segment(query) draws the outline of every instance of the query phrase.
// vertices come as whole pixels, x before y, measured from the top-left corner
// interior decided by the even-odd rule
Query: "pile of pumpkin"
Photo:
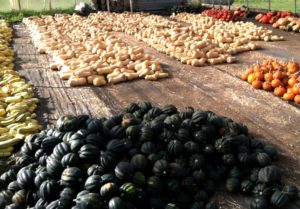
[[[79,16],[63,15],[55,15],[57,16],[32,17],[24,20],[24,22],[31,33],[33,42],[38,49],[40,53],[46,53],[52,55],[53,61],[51,65],[51,70],[59,70],[60,79],[67,80],[70,86],[82,86],[87,85],[102,86],[108,84],[115,84],[121,82],[133,80],[139,78],[143,78],[147,80],[155,81],[159,79],[168,77],[168,73],[164,72],[159,62],[152,59],[150,55],[145,53],[142,47],[138,47],[128,46],[124,41],[108,33],[101,30],[101,24],[92,26],[86,23],[85,18]]]
[[[263,89],[267,91],[272,91],[277,96],[281,97],[287,101],[293,101],[297,104],[300,104],[300,78],[299,74],[300,70],[300,63],[296,62],[278,62],[280,61],[269,59],[271,60],[263,60],[262,64],[258,64],[246,70],[241,76],[242,79],[252,84],[253,88],[258,89]]]
[[[243,125],[209,111],[195,110],[191,107],[187,107],[181,112],[173,105],[168,105],[161,108],[155,107],[149,102],[138,104],[133,103],[126,107],[123,114],[107,118],[94,119],[85,115],[75,116],[63,116],[57,121],[56,128],[44,130],[27,138],[14,165],[0,177],[0,208],[13,208],[22,209],[28,208],[51,209],[57,208],[64,209],[96,209],[100,208],[117,209],[132,209],[136,208],[153,209],[218,209],[217,203],[211,200],[219,185],[224,182],[228,192],[245,194],[255,197],[251,204],[251,209],[281,208],[291,201],[298,199],[298,190],[295,186],[283,185],[279,168],[271,163],[278,158],[278,152],[273,146],[263,144],[248,133],[248,129]]]
[[[276,28],[283,30],[296,32],[300,32],[300,18],[293,16],[291,12],[286,12],[282,11],[284,12],[269,12],[265,14],[259,14],[254,18],[261,23],[266,24],[272,24],[273,27]]]
[[[7,157],[11,155],[14,149],[14,145],[23,140],[29,134],[36,133],[41,129],[36,119],[35,111],[37,107],[38,99],[34,98],[34,94],[32,86],[26,82],[18,72],[14,71],[14,55],[13,51],[9,46],[12,39],[12,30],[4,20],[0,20],[0,158]]]

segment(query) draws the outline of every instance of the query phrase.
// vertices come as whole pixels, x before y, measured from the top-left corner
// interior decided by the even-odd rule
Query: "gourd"
[[[101,197],[106,198],[104,199],[109,199],[116,195],[117,195],[118,191],[118,187],[116,183],[107,183],[102,186],[101,185],[100,193]]]
[[[155,175],[159,177],[167,176],[168,172],[168,162],[165,160],[159,160],[157,161],[156,161],[154,165],[152,170],[154,174]]]
[[[251,202],[250,207],[252,209],[264,209],[269,208],[269,204],[268,203],[265,199],[260,198],[256,198]]]
[[[136,171],[145,171],[147,169],[148,165],[148,161],[146,157],[144,155],[140,154],[137,154],[132,157],[130,162],[133,167]]]
[[[88,177],[85,182],[84,187],[84,188],[90,192],[98,192],[100,189],[102,182],[101,176],[97,175],[92,175]]]
[[[111,199],[110,199],[108,204],[108,208],[111,209],[125,209],[126,206],[124,201],[120,198],[119,197],[115,197]]]
[[[77,205],[81,208],[93,209],[100,208],[101,208],[102,204],[101,198],[99,194],[95,193],[88,193],[80,197],[75,200]]]
[[[122,179],[122,180],[131,178],[133,176],[134,170],[133,166],[130,163],[126,162],[121,162],[119,163],[118,163],[115,169],[115,174],[117,178]]]
[[[258,177],[258,179],[260,182],[267,183],[278,181],[280,176],[279,171],[277,167],[273,165],[269,166],[267,166],[259,170]]]
[[[61,185],[69,187],[77,187],[78,185],[82,180],[82,175],[80,169],[76,167],[70,167],[63,170],[61,177]]]
[[[49,201],[54,200],[58,193],[57,192],[59,189],[59,185],[56,181],[52,180],[45,180],[40,186],[39,191],[40,197],[46,201]]]
[[[120,191],[121,197],[125,198],[126,199],[133,199],[136,193],[136,186],[132,183],[123,183],[125,184],[121,185],[119,191]]]
[[[270,201],[271,204],[276,208],[280,208],[286,205],[289,201],[288,195],[285,193],[281,191],[275,191],[272,195]]]

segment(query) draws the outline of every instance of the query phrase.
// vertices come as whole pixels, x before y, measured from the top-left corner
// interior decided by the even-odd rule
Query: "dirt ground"
[[[276,34],[284,36],[286,40],[281,42],[259,43],[263,48],[260,50],[237,55],[239,62],[231,64],[201,67],[194,67],[182,64],[166,55],[158,52],[144,43],[138,41],[133,37],[120,33],[114,34],[126,40],[128,44],[142,46],[146,52],[159,59],[163,63],[166,70],[171,74],[170,78],[154,82],[142,80],[138,80],[100,88],[96,87],[87,87],[73,88],[67,87],[66,83],[60,80],[57,73],[49,70],[49,58],[45,55],[38,55],[23,24],[14,25],[15,37],[13,45],[17,56],[17,68],[34,86],[37,94],[41,101],[38,111],[39,120],[45,125],[51,126],[60,115],[67,114],[88,114],[95,117],[108,116],[118,113],[130,102],[150,101],[157,105],[174,104],[181,109],[188,105],[196,108],[213,111],[217,113],[231,118],[248,126],[250,132],[265,141],[278,147],[281,152],[281,157],[277,164],[281,167],[285,181],[293,183],[300,187],[300,107],[286,102],[270,93],[260,90],[253,90],[251,86],[239,78],[240,74],[250,65],[269,57],[281,59],[293,59],[300,62],[300,35],[277,30]],[[217,196],[221,203],[221,208],[249,208],[249,202],[244,196],[234,196],[225,194],[221,190]],[[287,207],[291,209],[300,208],[300,202]]]

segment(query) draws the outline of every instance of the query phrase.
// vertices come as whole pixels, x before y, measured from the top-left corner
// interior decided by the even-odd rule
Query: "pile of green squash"
[[[278,151],[272,146],[264,144],[249,134],[247,127],[228,118],[219,116],[212,112],[208,111],[195,110],[191,107],[187,107],[181,112],[173,105],[168,105],[161,108],[155,107],[149,102],[138,104],[133,103],[126,107],[123,114],[107,118],[95,119],[85,115],[75,116],[63,116],[57,121],[56,128],[44,130],[37,134],[27,137],[20,151],[20,155],[13,166],[0,176],[0,209],[103,209],[218,209],[218,204],[212,198],[218,187],[225,186],[228,192],[245,194],[254,197],[249,208],[254,209],[281,208],[298,198],[298,190],[295,186],[282,184],[280,169],[271,163],[278,158]]]

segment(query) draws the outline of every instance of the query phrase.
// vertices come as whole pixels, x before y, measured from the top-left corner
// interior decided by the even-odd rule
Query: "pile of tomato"
[[[241,17],[247,17],[248,14],[247,11],[242,10],[239,8],[238,7],[235,11],[231,11],[227,9],[211,9],[205,10],[201,13],[211,17],[222,20],[223,21],[236,21]]]
[[[262,13],[259,14],[254,18],[261,23],[266,24],[271,24],[275,23],[279,18],[289,17],[294,15],[291,12],[287,11],[279,11],[277,12],[269,12],[264,14]]]
[[[277,96],[281,97],[287,101],[293,101],[298,104],[300,104],[300,63],[294,62],[280,62],[276,60],[265,60],[262,64],[258,64],[248,69],[241,75],[241,79],[246,81],[252,85],[254,89],[263,89],[267,91],[272,91]]]

